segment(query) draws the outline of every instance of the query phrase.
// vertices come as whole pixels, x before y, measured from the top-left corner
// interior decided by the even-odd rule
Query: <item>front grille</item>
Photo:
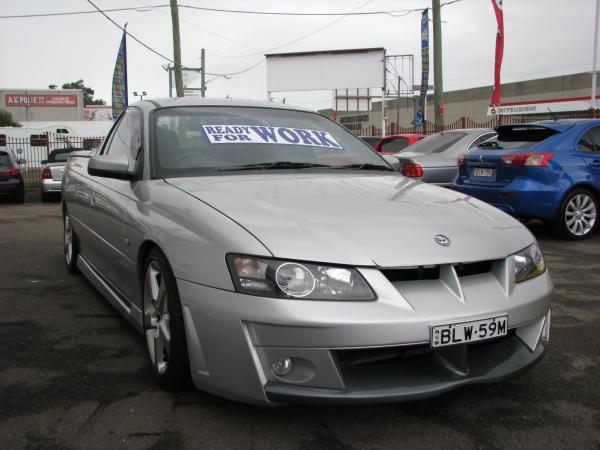
[[[392,282],[423,280],[432,280],[439,279],[440,270],[440,266],[436,265],[437,266],[421,266],[409,268],[395,269],[381,269],[382,274],[391,282]]]
[[[420,280],[439,280],[441,267],[440,265],[430,265],[424,266],[402,268],[386,269],[380,269],[381,273],[391,282],[417,281]],[[456,272],[457,276],[462,277],[486,273],[492,271],[493,260],[480,261],[467,263],[458,263],[452,264]]]
[[[486,273],[490,272],[492,268],[492,263],[491,259],[486,261],[482,261],[470,263],[464,263],[454,264],[454,268],[458,276],[461,277],[479,274]]]

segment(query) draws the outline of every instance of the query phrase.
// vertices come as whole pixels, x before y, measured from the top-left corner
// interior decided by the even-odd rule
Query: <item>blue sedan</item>
[[[454,182],[454,189],[487,202],[512,215],[524,218],[537,218],[553,222],[558,233],[569,239],[586,239],[598,228],[597,214],[600,204],[600,120],[557,120],[537,122],[525,125],[506,125],[497,127],[498,138],[459,157],[459,172]]]

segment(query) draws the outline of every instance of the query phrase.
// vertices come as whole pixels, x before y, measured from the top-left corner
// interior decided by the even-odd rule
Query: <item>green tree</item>
[[[93,105],[104,105],[107,103],[101,99],[93,99],[94,91],[91,87],[84,86],[84,82],[81,78],[80,80],[73,82],[63,84],[62,87],[64,89],[82,89],[83,91],[84,106]]]
[[[0,126],[4,127],[9,126],[15,127],[19,127],[22,125],[19,123],[14,121],[11,113],[10,112],[3,109],[0,109]]]

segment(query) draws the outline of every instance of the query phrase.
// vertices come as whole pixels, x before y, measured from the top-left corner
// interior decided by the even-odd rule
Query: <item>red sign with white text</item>
[[[6,107],[23,107],[27,106],[32,107],[77,107],[77,95],[57,95],[53,94],[49,95],[21,94],[5,94],[5,103]]]

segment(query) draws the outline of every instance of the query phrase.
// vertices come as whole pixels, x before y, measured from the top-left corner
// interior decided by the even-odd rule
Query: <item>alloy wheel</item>
[[[73,235],[69,216],[67,213],[64,220],[64,250],[66,262],[68,267],[70,265],[73,258]]]
[[[565,222],[568,229],[574,236],[583,236],[588,234],[594,227],[596,220],[597,209],[594,200],[587,193],[580,193],[572,197],[565,208]]]
[[[168,366],[171,340],[170,319],[168,304],[168,295],[166,281],[162,274],[159,263],[152,259],[147,266],[144,285],[144,308],[146,335],[147,345],[151,360],[156,370],[160,374],[164,374]]]

